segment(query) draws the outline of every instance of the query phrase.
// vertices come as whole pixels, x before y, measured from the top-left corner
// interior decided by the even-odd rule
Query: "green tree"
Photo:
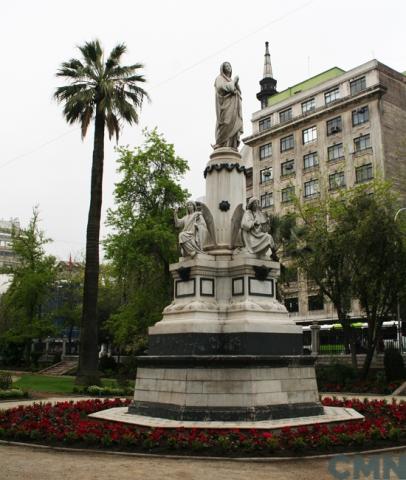
[[[80,326],[82,307],[84,268],[84,264],[70,261],[68,264],[60,263],[58,270],[58,277],[56,286],[58,302],[58,307],[52,313],[54,320],[62,321],[63,328],[67,329],[68,345],[70,349],[72,338],[74,328]]]
[[[399,201],[396,195],[392,192],[389,183],[375,182],[349,192],[344,224],[349,233],[348,245],[351,250],[352,276],[353,293],[359,300],[368,324],[367,339],[367,351],[365,360],[362,370],[362,377],[367,378],[373,356],[381,336],[381,331],[383,322],[396,315],[396,306],[398,297],[404,288],[406,273],[406,256],[404,223],[395,221],[395,214],[399,207]]]
[[[116,343],[122,346],[138,342],[139,336],[145,335],[147,327],[161,319],[162,309],[171,301],[172,291],[172,282],[169,272],[169,264],[178,258],[177,233],[174,226],[172,209],[186,201],[188,194],[179,184],[180,178],[188,169],[187,162],[176,156],[173,145],[167,143],[163,137],[154,130],[150,132],[145,131],[145,144],[135,149],[119,148],[118,171],[122,177],[115,187],[115,209],[109,210],[107,223],[113,230],[105,242],[106,255],[113,265],[121,295],[121,306],[118,313],[110,317],[108,324]]]
[[[397,297],[404,288],[404,280],[406,272],[406,254],[403,225],[394,219],[399,204],[397,199],[387,183],[376,181],[341,193],[318,203],[299,207],[301,228],[292,249],[299,267],[305,271],[308,278],[314,281],[322,293],[330,299],[336,308],[339,320],[343,327],[346,339],[351,345],[353,364],[356,365],[354,340],[349,315],[351,298],[358,298],[368,324],[367,345],[367,352],[362,371],[363,379],[367,376],[376,347],[381,337],[382,322],[395,315]]]
[[[329,299],[335,307],[339,321],[343,328],[345,349],[347,354],[351,352],[353,367],[357,366],[355,343],[350,317],[352,289],[352,273],[351,250],[348,245],[349,237],[348,225],[343,222],[346,214],[346,204],[343,200],[343,194],[335,197],[331,196],[323,201],[298,206],[298,227],[295,235],[287,250],[292,256],[297,267],[306,274],[308,280],[313,281],[319,289],[321,294]]]
[[[52,319],[47,310],[47,306],[53,291],[57,271],[55,258],[45,253],[44,247],[50,241],[39,227],[39,213],[38,208],[34,208],[33,215],[27,228],[12,231],[12,247],[18,259],[18,263],[13,266],[3,268],[1,272],[10,275],[11,279],[8,290],[2,297],[1,336],[4,343],[24,344],[25,363],[30,364],[31,345],[34,338],[41,338],[54,331]]]
[[[121,58],[126,50],[125,44],[118,44],[111,52],[106,61],[104,61],[104,53],[99,41],[95,40],[78,47],[83,59],[72,59],[63,63],[57,73],[57,77],[63,77],[69,81],[68,85],[57,88],[55,98],[64,104],[63,113],[67,122],[71,124],[77,122],[81,125],[82,139],[86,135],[90,122],[94,118],[94,140],[91,182],[91,194],[86,237],[86,258],[83,297],[83,309],[81,327],[80,354],[77,383],[90,385],[100,381],[97,369],[98,357],[97,301],[98,297],[100,216],[101,217],[103,170],[104,156],[104,135],[106,127],[110,138],[115,135],[118,142],[122,122],[130,124],[138,123],[138,110],[147,94],[140,85],[146,78],[137,72],[144,66],[139,63],[127,66],[121,65]]]

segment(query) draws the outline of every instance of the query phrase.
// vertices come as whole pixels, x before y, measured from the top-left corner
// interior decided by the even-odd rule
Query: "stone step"
[[[44,369],[39,372],[39,374],[44,375],[54,375],[56,376],[65,374],[72,370],[78,366],[78,360],[64,360],[60,362]]]

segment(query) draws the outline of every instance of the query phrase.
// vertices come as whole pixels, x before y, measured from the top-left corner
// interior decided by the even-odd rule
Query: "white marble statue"
[[[193,257],[198,253],[203,253],[202,247],[203,247],[205,224],[200,212],[198,211],[195,202],[189,201],[186,205],[187,214],[179,219],[177,213],[179,209],[175,209],[174,215],[175,225],[178,228],[183,228],[179,234],[179,243],[183,257],[189,256]]]
[[[247,205],[247,209],[242,216],[241,227],[242,238],[244,246],[244,250],[249,253],[256,254],[259,256],[263,256],[274,247],[274,242],[272,236],[268,233],[269,229],[269,221],[267,217],[261,210],[258,199],[252,196]]]
[[[238,149],[240,136],[243,132],[243,127],[241,101],[241,92],[239,84],[239,77],[232,78],[232,69],[229,62],[224,62],[220,68],[220,75],[215,79],[216,101],[216,114],[217,118],[215,135],[216,141],[213,148],[228,147]]]

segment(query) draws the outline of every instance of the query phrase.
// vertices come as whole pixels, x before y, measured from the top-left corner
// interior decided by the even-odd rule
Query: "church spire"
[[[263,73],[263,77],[260,82],[261,89],[259,93],[257,93],[257,98],[261,103],[261,108],[265,108],[268,102],[268,98],[277,93],[276,87],[277,81],[273,77],[271,61],[269,50],[269,44],[268,40],[265,44],[264,69]]]
[[[265,43],[264,68],[263,77],[265,78],[273,78],[271,60],[269,50],[269,43],[267,40]]]

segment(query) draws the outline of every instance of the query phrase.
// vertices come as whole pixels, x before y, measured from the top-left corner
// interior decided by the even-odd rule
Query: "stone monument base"
[[[191,428],[214,429],[265,429],[269,431],[277,432],[286,427],[295,428],[303,426],[310,426],[318,424],[325,424],[329,425],[349,421],[356,421],[363,420],[363,416],[353,409],[340,407],[324,407],[324,412],[320,415],[287,419],[252,421],[224,421],[220,420],[216,421],[183,421],[129,414],[127,407],[118,407],[109,409],[91,414],[89,416],[96,419],[123,423],[131,425],[154,428]]]
[[[304,356],[240,355],[219,355],[213,356],[198,355],[194,356],[147,356],[138,358],[139,362],[134,400],[129,409],[129,413],[139,416],[155,417],[183,421],[254,421],[313,416],[323,414],[323,408],[319,401],[313,358]]]

